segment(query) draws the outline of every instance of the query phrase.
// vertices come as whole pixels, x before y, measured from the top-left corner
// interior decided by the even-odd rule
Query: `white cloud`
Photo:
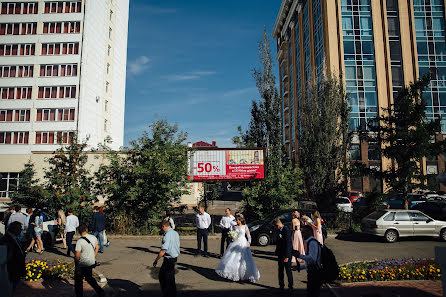
[[[249,88],[244,88],[232,90],[228,91],[223,94],[223,97],[235,97],[249,93],[253,92],[257,89],[254,87],[247,87]]]
[[[145,56],[141,56],[130,62],[128,64],[128,73],[131,75],[138,75],[140,74],[150,67],[149,63],[151,60],[151,59]]]
[[[172,81],[178,81],[195,80],[200,79],[203,77],[213,75],[217,73],[214,71],[195,71],[193,72],[189,72],[181,74],[174,74],[166,76],[165,77],[167,80]]]

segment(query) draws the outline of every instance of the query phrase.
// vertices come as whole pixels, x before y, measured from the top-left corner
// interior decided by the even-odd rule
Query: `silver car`
[[[362,220],[361,225],[361,230],[365,233],[379,236],[383,236],[386,241],[390,243],[397,241],[398,237],[423,236],[439,237],[442,241],[446,241],[446,221],[437,221],[429,217],[420,211],[414,210],[404,210],[388,209],[373,212]]]

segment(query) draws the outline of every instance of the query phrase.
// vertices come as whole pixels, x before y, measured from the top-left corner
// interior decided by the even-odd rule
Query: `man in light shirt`
[[[224,246],[226,241],[226,249],[229,244],[228,232],[237,224],[234,216],[232,216],[231,211],[228,207],[225,211],[225,216],[222,217],[220,221],[220,226],[222,230],[221,244],[220,247],[220,258],[223,256],[224,252]]]
[[[211,224],[211,218],[209,214],[204,211],[204,207],[205,206],[201,205],[199,207],[199,211],[195,218],[197,229],[197,250],[196,255],[198,255],[201,251],[201,243],[203,239],[204,245],[204,251],[202,255],[205,257],[208,257],[208,235],[209,231],[208,229]]]
[[[28,224],[27,216],[21,212],[21,207],[19,206],[15,206],[15,211],[14,213],[10,215],[7,225],[8,225],[14,222],[19,222],[21,225],[22,230],[20,234],[18,239],[20,243],[22,241],[24,234],[25,231],[27,230]]]
[[[73,238],[76,232],[76,228],[79,227],[79,221],[77,216],[73,215],[73,211],[72,210],[68,210],[67,212],[68,216],[66,217],[65,234],[66,241],[67,245],[67,256],[69,256],[72,251],[75,255],[75,247],[72,243]]]

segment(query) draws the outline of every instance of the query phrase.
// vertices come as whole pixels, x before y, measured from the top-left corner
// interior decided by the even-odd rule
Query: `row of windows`
[[[75,121],[75,108],[61,108],[59,109],[37,109],[36,121]],[[18,110],[0,110],[0,122],[30,122],[30,109],[20,109]]]
[[[51,86],[49,87],[38,87],[38,99],[76,99],[76,86]],[[32,99],[32,87],[4,87],[0,89],[0,99],[16,100],[25,99]]]
[[[37,22],[31,22],[29,23],[4,23],[0,24],[0,35],[33,35],[37,34]],[[45,22],[43,25],[43,34],[73,34],[80,33],[80,22],[72,21],[67,22]]]
[[[35,55],[35,44],[0,44],[0,56],[31,56]]]
[[[42,44],[41,55],[75,55],[79,54],[79,43],[48,43]],[[35,44],[0,44],[0,56],[35,56]]]
[[[9,15],[26,14],[38,14],[38,2],[6,2],[1,4],[1,14]],[[81,13],[82,1],[53,1],[51,2],[46,2],[45,5],[44,13]]]
[[[50,132],[36,132],[35,144],[67,144],[71,142],[74,136],[74,132],[64,131],[54,131]],[[0,132],[0,144],[29,144],[29,132]]]
[[[20,174],[18,173],[14,173],[10,172],[10,173],[6,172],[2,172],[0,175],[1,179],[0,180],[0,197],[4,198],[5,197],[9,197],[10,191],[16,190],[19,184],[19,178]]]
[[[77,64],[64,64],[60,65],[40,65],[40,77],[72,77],[77,76],[78,72],[78,68]],[[20,66],[0,66],[0,78],[18,78],[33,77],[34,65],[22,65]]]

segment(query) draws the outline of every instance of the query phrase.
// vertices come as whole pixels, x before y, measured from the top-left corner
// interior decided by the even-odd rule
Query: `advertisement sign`
[[[260,148],[258,149],[198,149],[189,153],[189,179],[193,181],[235,180],[264,179],[264,150]]]

